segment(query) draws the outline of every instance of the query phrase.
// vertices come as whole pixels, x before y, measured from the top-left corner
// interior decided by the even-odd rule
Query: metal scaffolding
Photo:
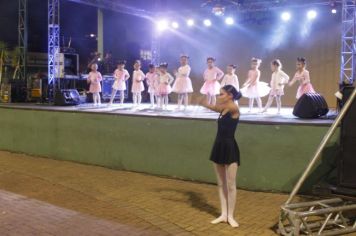
[[[59,62],[58,62],[60,50],[60,44],[59,40],[60,32],[60,0],[48,0],[48,97],[49,101],[52,101],[56,89],[59,85],[58,75],[59,71]]]
[[[355,0],[342,0],[342,37],[341,60],[341,67],[340,84],[347,82],[352,84],[355,80],[355,67],[356,59],[355,61],[356,45],[356,7]]]
[[[18,26],[18,44],[19,56],[16,69],[17,75],[16,77],[21,80],[26,81],[27,60],[28,40],[28,24],[27,5],[27,0],[19,0],[19,5]]]

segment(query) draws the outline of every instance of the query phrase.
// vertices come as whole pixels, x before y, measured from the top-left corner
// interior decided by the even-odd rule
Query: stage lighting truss
[[[338,198],[330,199],[315,201],[290,204],[283,206],[279,222],[279,234],[284,235],[340,235],[350,233],[356,231],[356,220],[351,218],[347,218],[348,213],[351,213],[356,210],[356,205]]]
[[[19,55],[19,59],[17,67],[18,68],[16,76],[19,80],[22,80],[27,82],[27,60],[28,38],[28,19],[27,10],[28,0],[19,0],[19,6],[18,27],[18,41]]]
[[[59,88],[59,62],[60,44],[59,40],[60,32],[60,20],[59,13],[60,0],[48,0],[48,98],[50,103],[54,97],[55,92],[57,85]]]
[[[342,37],[341,60],[341,65],[340,84],[347,80],[350,84],[354,83],[355,79],[355,75],[356,57],[355,58],[356,50],[356,5],[355,0],[351,1],[352,0],[343,0],[342,11]]]

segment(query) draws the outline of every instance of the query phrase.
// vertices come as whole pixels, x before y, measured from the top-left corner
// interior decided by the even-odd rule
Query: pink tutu
[[[301,84],[298,89],[297,91],[297,95],[296,98],[299,99],[303,94],[308,93],[315,93],[315,91],[311,83],[306,83],[308,84]]]
[[[206,80],[200,91],[200,93],[207,95],[206,94],[212,95],[216,95],[220,93],[220,83],[218,81],[210,80]]]
[[[179,94],[186,93],[192,93],[193,91],[192,83],[190,78],[188,77],[177,77],[173,86],[172,91]]]
[[[172,91],[172,89],[170,85],[168,84],[161,83],[158,87],[158,95],[167,95],[171,93]]]
[[[240,91],[244,97],[249,98],[255,98],[264,97],[270,93],[271,89],[266,82],[258,82],[258,84],[253,86],[245,87],[243,87]]]
[[[131,92],[134,93],[142,93],[140,92],[144,91],[144,85],[142,81],[140,82],[135,82],[137,81],[133,82],[132,87],[132,88]]]

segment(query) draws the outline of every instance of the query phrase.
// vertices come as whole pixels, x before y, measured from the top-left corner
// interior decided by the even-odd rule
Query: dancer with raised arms
[[[240,164],[240,155],[239,148],[235,139],[235,132],[239,121],[240,113],[238,105],[234,102],[241,98],[241,93],[237,91],[235,87],[231,85],[227,85],[220,89],[220,93],[217,99],[217,105],[212,105],[205,102],[201,104],[210,110],[220,113],[217,124],[218,124],[218,129],[215,141],[211,153],[210,159],[214,164],[214,168],[216,173],[221,207],[221,215],[210,223],[215,224],[225,222],[229,223],[232,227],[238,227],[239,225],[234,218],[234,213],[236,198],[236,176],[238,167]]]

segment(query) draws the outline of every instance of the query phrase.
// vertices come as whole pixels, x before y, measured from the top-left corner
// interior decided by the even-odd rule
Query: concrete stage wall
[[[215,177],[211,163],[208,159],[216,131],[216,122],[211,120],[170,119],[155,117],[124,116],[120,115],[46,111],[0,108],[0,149],[62,160],[72,161],[123,170],[135,171],[184,179],[215,183]],[[241,123],[236,134],[241,152],[241,166],[238,172],[238,187],[250,190],[289,192],[310,159],[328,128],[327,126],[298,125],[277,125]],[[332,168],[337,151],[337,133],[323,155],[323,161],[304,186],[304,190],[310,190],[311,185],[324,177]]]

